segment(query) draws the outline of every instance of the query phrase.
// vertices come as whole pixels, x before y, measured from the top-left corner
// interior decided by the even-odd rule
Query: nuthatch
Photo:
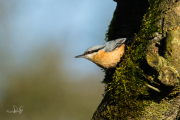
[[[121,58],[123,55],[125,51],[125,46],[131,42],[131,39],[125,38],[121,38],[111,41],[104,43],[106,44],[94,46],[89,48],[81,55],[75,56],[75,58],[79,58],[82,57],[87,59],[93,62],[100,67],[105,69],[114,68],[115,68],[117,64],[121,59]]]

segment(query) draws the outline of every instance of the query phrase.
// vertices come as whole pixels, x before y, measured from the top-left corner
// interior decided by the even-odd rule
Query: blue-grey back
[[[126,42],[127,38],[121,38],[107,42],[102,45],[99,45],[88,48],[84,53],[85,54],[96,52],[99,50],[104,50],[106,52],[110,52],[114,50],[119,47]]]
[[[110,52],[121,46],[123,44],[124,44],[127,39],[128,38],[121,38],[111,41],[107,42],[104,44],[103,45],[107,46],[104,48],[105,52]]]

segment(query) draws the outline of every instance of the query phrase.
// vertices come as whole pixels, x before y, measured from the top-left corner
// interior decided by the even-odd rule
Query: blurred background
[[[86,120],[90,119],[101,101],[103,97],[104,89],[104,84],[101,83],[104,77],[104,73],[101,69],[91,62],[82,58],[80,59],[74,58],[74,56],[81,54],[88,48],[95,45],[99,45],[104,43],[105,35],[113,15],[116,5],[116,3],[112,0],[0,0],[0,119],[3,120],[80,120]],[[21,105],[23,110],[22,114],[16,113],[9,113],[5,110],[14,111],[13,105],[17,106],[19,109]]]

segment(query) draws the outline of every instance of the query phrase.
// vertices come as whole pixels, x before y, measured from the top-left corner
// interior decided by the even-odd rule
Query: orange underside
[[[122,44],[119,48],[111,52],[105,52],[102,50],[98,51],[98,53],[95,57],[94,55],[93,62],[95,63],[99,66],[103,68],[112,68],[116,67],[117,64],[120,60],[124,53],[125,49],[125,44]]]

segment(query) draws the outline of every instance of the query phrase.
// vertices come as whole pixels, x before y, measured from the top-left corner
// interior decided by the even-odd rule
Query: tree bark
[[[128,47],[124,56],[118,67],[115,69],[106,71],[106,75],[104,81],[108,83],[105,91],[105,95],[102,101],[93,116],[91,120],[108,120],[112,119],[114,120],[125,119],[162,120],[173,120],[180,119],[180,108],[179,110],[180,102],[180,86],[179,82],[180,78],[179,71],[180,73],[180,0],[149,0],[149,6],[148,1],[144,0],[116,0],[117,6],[107,34],[108,41],[114,39],[124,37],[132,37],[136,33],[133,43]],[[137,67],[145,72],[138,71]],[[150,84],[151,88],[146,87]],[[161,92],[154,91],[156,90]]]

